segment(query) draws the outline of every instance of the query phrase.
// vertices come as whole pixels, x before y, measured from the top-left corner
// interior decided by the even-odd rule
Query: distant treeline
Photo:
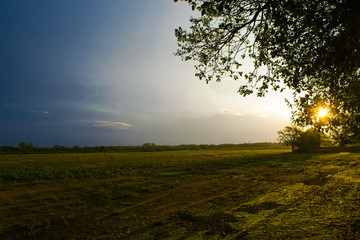
[[[114,152],[144,152],[167,151],[190,150],[220,149],[227,149],[248,148],[246,147],[257,148],[284,147],[284,145],[277,143],[271,143],[267,142],[259,143],[228,144],[200,144],[198,145],[194,144],[172,145],[158,145],[154,143],[146,143],[140,146],[96,146],[92,147],[86,146],[81,147],[76,145],[76,146],[69,147],[56,145],[52,147],[41,147],[35,146],[31,143],[22,142],[17,146],[0,146],[0,152],[3,153],[85,153]]]

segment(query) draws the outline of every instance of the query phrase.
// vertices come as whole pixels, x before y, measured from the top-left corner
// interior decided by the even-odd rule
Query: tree
[[[282,131],[278,131],[279,138],[278,136],[278,138],[279,142],[284,144],[287,146],[291,146],[292,148],[292,152],[294,152],[296,146],[299,146],[299,140],[301,136],[302,132],[301,129],[294,125],[290,126],[286,126]]]
[[[320,148],[321,140],[321,136],[319,132],[313,129],[309,129],[306,131],[301,133],[299,138],[298,141],[298,146],[300,151],[305,152],[310,152],[312,151]]]
[[[32,144],[31,142],[27,144],[27,149],[30,153],[34,151],[35,147],[33,144],[33,142]]]
[[[304,126],[315,124],[312,120],[311,111],[304,111],[314,108],[320,101],[328,105],[333,111],[332,120],[327,122],[329,131],[337,131],[340,127],[345,134],[352,138],[360,135],[360,115],[359,111],[360,89],[360,0],[199,0],[179,0],[187,3],[201,14],[198,18],[190,18],[191,26],[188,31],[180,27],[175,30],[179,48],[175,55],[181,56],[183,60],[196,60],[196,76],[208,82],[213,80],[220,81],[224,77],[243,80],[239,89],[239,93],[244,96],[256,92],[258,96],[264,96],[269,89],[280,90],[288,88],[293,91],[293,102],[288,104],[295,109],[292,121]],[[249,71],[242,69],[242,64],[245,58],[252,60],[254,68]]]
[[[293,113],[293,119],[295,123],[301,126],[312,126],[317,130],[323,132],[329,132],[333,140],[341,145],[349,144],[360,140],[360,84],[354,84],[350,87],[344,87],[330,94],[321,87],[314,85],[306,91],[307,93],[298,98],[294,98],[292,105],[296,109]],[[316,111],[321,108],[327,109],[328,113],[326,116],[322,117],[317,116]]]
[[[20,142],[18,146],[19,146],[19,148],[22,153],[26,153],[27,151],[27,145],[25,141],[21,142]]]
[[[141,147],[142,150],[145,151],[156,151],[157,149],[157,145],[154,143],[144,143]]]

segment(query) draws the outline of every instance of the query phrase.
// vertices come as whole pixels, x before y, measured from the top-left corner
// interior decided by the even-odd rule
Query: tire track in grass
[[[213,180],[203,180],[199,182],[188,182],[182,185],[170,190],[164,190],[165,193],[156,196],[148,199],[136,204],[122,208],[116,211],[117,214],[150,204],[158,200],[157,204],[164,208],[173,213],[174,212],[188,208],[191,208],[197,205],[202,205],[207,202],[213,201],[213,200],[221,198],[225,198],[233,194],[242,193],[246,192],[246,187],[238,185],[237,181],[233,179],[229,180],[231,178],[220,178]]]

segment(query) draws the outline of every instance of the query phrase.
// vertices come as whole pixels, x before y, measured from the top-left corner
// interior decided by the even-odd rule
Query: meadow
[[[340,152],[342,153],[292,154],[288,148],[244,148],[234,149],[179,151],[106,153],[18,154],[1,154],[0,159],[0,239],[290,239],[360,239],[360,153]]]

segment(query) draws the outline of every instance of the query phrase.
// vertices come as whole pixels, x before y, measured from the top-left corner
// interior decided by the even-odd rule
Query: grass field
[[[273,149],[211,150],[134,153],[56,154],[0,155],[0,239],[290,239],[360,239],[360,153],[302,154],[290,154],[288,149]]]

